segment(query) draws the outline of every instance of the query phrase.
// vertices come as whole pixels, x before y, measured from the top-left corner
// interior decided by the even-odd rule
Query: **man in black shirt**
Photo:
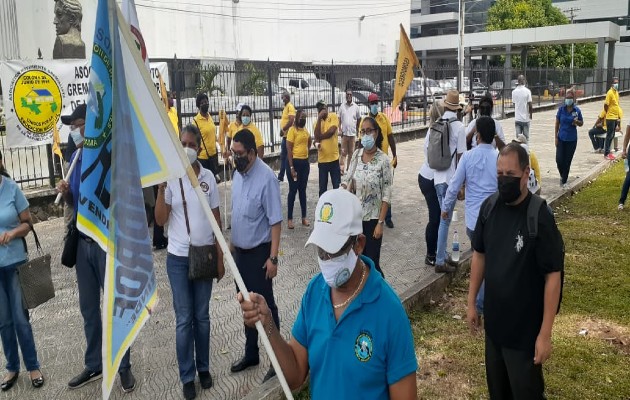
[[[538,209],[538,228],[534,238],[530,236],[527,221],[528,207],[533,195],[527,189],[530,168],[527,151],[517,144],[508,144],[500,153],[497,164],[499,196],[489,213],[486,209],[492,204],[489,199],[482,204],[472,243],[473,251],[467,317],[468,323],[473,331],[478,330],[478,318],[475,301],[481,282],[485,278],[485,297],[484,306],[486,341],[485,355],[488,390],[491,399],[545,399],[542,365],[550,356],[552,327],[560,300],[564,245],[550,209],[544,205]]]

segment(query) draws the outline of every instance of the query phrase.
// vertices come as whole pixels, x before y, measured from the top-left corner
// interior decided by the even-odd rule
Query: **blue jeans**
[[[437,251],[436,256],[436,265],[444,265],[446,258],[446,248],[447,246],[449,229],[452,216],[453,212],[450,212],[448,217],[446,220],[440,217],[439,227],[438,232]],[[448,183],[441,183],[436,185],[435,184],[435,188],[438,199],[439,204],[441,209],[445,198],[448,187]]]
[[[425,236],[427,251],[427,255],[434,257],[436,256],[438,236],[441,214],[440,205],[438,200],[434,182],[433,180],[429,180],[423,177],[419,173],[418,178],[419,186],[427,204],[428,212],[428,221],[425,230]]]
[[[626,175],[624,182],[622,186],[622,189],[619,201],[619,204],[625,204],[629,190],[630,190],[630,172],[627,172]]]
[[[328,177],[329,173],[332,183],[333,189],[339,188],[341,180],[341,176],[339,160],[335,160],[330,162],[318,163],[319,175],[319,197],[328,190]]]
[[[18,348],[18,341],[23,358],[24,363],[28,371],[32,371],[40,369],[31,325],[29,319],[29,314],[23,303],[22,292],[17,273],[17,267],[25,261],[23,261],[0,268],[0,334],[4,353],[7,359],[6,369],[10,372],[20,372],[20,362]]]
[[[283,181],[284,179],[287,161],[287,152],[286,141],[286,137],[283,137],[282,140],[281,144],[280,163],[280,170],[278,175],[278,179],[279,181]]]
[[[590,139],[594,150],[604,149],[604,140],[606,139],[596,138],[595,135],[607,134],[606,133],[608,132],[602,127],[595,127],[591,129],[590,129],[588,133]]]
[[[556,161],[558,170],[563,184],[567,182],[568,180],[571,165],[576,149],[577,145],[577,141],[568,141],[558,140],[558,144],[556,148]]]
[[[80,309],[84,322],[84,330],[86,338],[86,350],[84,358],[85,367],[91,371],[102,371],[102,327],[100,297],[104,286],[106,259],[106,253],[93,240],[80,237],[78,245],[76,269]],[[129,348],[121,360],[119,371],[131,368]]]
[[[530,122],[515,121],[515,135],[517,138],[519,134],[523,134],[527,139],[529,142],[529,136]]]
[[[193,281],[188,279],[188,257],[178,256],[168,253],[166,263],[168,276],[172,292],[174,309],[176,318],[176,350],[180,379],[183,384],[194,381],[196,372],[209,372],[210,346],[210,327],[209,306],[212,288],[212,281],[199,280]]]
[[[302,218],[306,218],[307,210],[307,202],[306,191],[310,169],[310,165],[308,159],[293,159],[293,163],[294,169],[297,175],[297,180],[294,180],[290,172],[288,175],[289,189],[287,205],[288,208],[287,219],[293,219],[293,211],[296,194],[299,193],[299,198],[301,209],[301,214]]]

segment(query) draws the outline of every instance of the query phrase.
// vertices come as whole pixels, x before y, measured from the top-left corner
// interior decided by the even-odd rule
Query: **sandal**
[[[302,218],[302,225],[308,227],[310,226],[310,222],[305,218]]]
[[[287,223],[288,229],[294,229],[294,227],[293,220],[288,220]]]

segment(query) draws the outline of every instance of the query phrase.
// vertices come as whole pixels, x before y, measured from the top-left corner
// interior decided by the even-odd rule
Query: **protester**
[[[428,214],[428,221],[425,230],[425,237],[427,253],[425,257],[425,265],[434,267],[436,263],[436,258],[438,235],[441,209],[434,183],[434,170],[429,167],[428,160],[428,154],[427,154],[429,130],[425,138],[424,147],[424,162],[421,167],[418,174],[418,184],[427,204]],[[430,126],[435,122],[441,118],[444,112],[443,102],[440,99],[433,102],[430,111]]]
[[[174,100],[171,94],[172,93],[168,93],[168,101],[169,107],[167,113],[175,132],[178,136],[179,138],[179,120],[177,110],[174,105]]]
[[[1,391],[6,391],[12,388],[17,381],[20,370],[20,359],[18,349],[18,344],[33,387],[38,388],[43,386],[45,379],[40,369],[32,328],[29,318],[29,313],[23,302],[22,288],[19,281],[17,267],[27,262],[28,256],[23,238],[32,230],[32,224],[28,201],[19,187],[10,177],[3,164],[2,152],[0,154],[0,336],[2,340],[3,352],[7,361],[6,367],[7,372],[0,385]]]
[[[556,162],[561,180],[560,185],[566,189],[568,186],[568,179],[572,161],[577,145],[578,136],[577,135],[577,127],[583,126],[583,119],[581,111],[574,103],[575,94],[571,91],[566,91],[564,104],[559,107],[556,117],[555,130]]]
[[[434,175],[434,183],[438,199],[441,209],[444,209],[444,201],[448,187],[448,183],[455,173],[457,163],[462,155],[466,150],[466,140],[465,129],[463,123],[457,119],[457,112],[463,108],[459,103],[459,94],[457,90],[453,89],[448,91],[443,103],[445,111],[441,119],[448,122],[449,126],[449,146],[451,158],[450,166],[444,170],[435,170]],[[447,219],[441,218],[439,224],[435,272],[439,273],[455,271],[455,267],[451,265],[447,265],[447,254],[446,250],[448,239],[448,233],[452,216],[450,213]]]
[[[231,245],[235,262],[247,288],[261,294],[271,310],[276,327],[279,328],[278,310],[274,298],[272,280],[277,274],[278,266],[278,256],[282,217],[280,189],[274,173],[262,160],[257,157],[254,136],[249,130],[244,129],[234,135],[232,143],[232,154],[237,172],[234,176],[232,186]],[[232,365],[231,372],[238,372],[259,364],[258,334],[255,328],[245,327],[246,343],[244,356]],[[275,375],[275,371],[271,367],[265,377],[265,381]]]
[[[363,234],[366,239],[364,250],[364,255],[373,261],[378,272],[384,276],[380,263],[380,256],[382,241],[384,220],[391,201],[393,177],[391,164],[388,157],[381,149],[383,138],[383,134],[377,121],[371,117],[367,117],[362,120],[361,127],[361,141],[362,147],[353,154],[348,173],[344,178],[343,187],[347,188],[353,183],[355,187],[356,195],[360,200],[363,212],[362,216]]]
[[[619,94],[618,90],[619,82],[618,78],[614,77],[612,86],[607,93],[604,105],[604,109],[606,112],[606,126],[607,134],[604,145],[604,157],[610,160],[614,160],[615,156],[610,152],[612,141],[615,135],[615,131],[620,128],[623,112],[619,103]]]
[[[604,145],[605,139],[598,138],[595,136],[602,135],[606,135],[607,132],[604,126],[606,122],[606,111],[602,110],[599,115],[595,123],[588,133],[590,139],[593,147],[593,153],[603,153],[604,149]]]
[[[353,100],[352,90],[348,89],[346,91],[346,103],[341,104],[339,109],[340,129],[342,134],[341,143],[341,152],[342,156],[341,163],[341,174],[343,175],[348,168],[352,156],[354,152],[357,134],[361,117],[358,105]]]
[[[92,239],[82,233],[79,236],[75,270],[76,270],[80,309],[84,322],[83,326],[86,339],[86,347],[84,360],[85,366],[84,370],[68,382],[69,389],[77,389],[88,383],[102,378],[102,327],[100,301],[105,280],[106,252]],[[76,223],[77,211],[81,188],[81,166],[83,154],[75,151],[71,157],[71,164],[75,157],[79,157],[73,172],[68,178],[68,182],[62,180],[57,184],[57,189],[63,196],[65,200],[73,205],[75,211],[74,222]],[[83,147],[85,129],[86,107],[77,107],[71,115],[61,116],[62,123],[69,126],[71,130],[70,134],[79,149]],[[123,392],[130,392],[135,389],[136,381],[131,371],[130,354],[129,348],[121,360],[119,370],[120,380]]]
[[[367,398],[372,399],[410,400],[417,398],[416,374],[417,363],[410,323],[398,296],[376,271],[373,261],[362,254],[366,240],[362,232],[363,207],[357,197],[342,189],[328,191],[321,196],[316,207],[314,229],[306,244],[316,247],[320,272],[311,280],[302,299],[301,306],[292,330],[292,338],[287,343],[274,324],[265,297],[252,291],[249,302],[238,295],[245,324],[252,327],[258,320],[263,324],[289,386],[293,389],[299,388],[310,374],[309,390],[312,400]]]
[[[311,136],[306,127],[306,115],[304,111],[300,109],[296,111],[296,117],[294,126],[289,129],[286,139],[287,141],[287,160],[290,172],[288,175],[289,187],[289,191],[287,199],[287,225],[289,229],[294,229],[293,218],[293,212],[296,194],[299,193],[299,199],[301,210],[302,225],[309,227],[310,223],[307,218],[307,195],[306,190],[310,171],[309,152],[312,142]]]
[[[483,116],[492,117],[493,105],[493,100],[491,95],[487,94],[480,98],[478,108],[477,118]],[[467,147],[469,149],[476,147],[479,142],[477,135],[476,123],[477,119],[473,119],[468,125],[465,130]],[[493,147],[500,150],[505,146],[505,136],[500,121],[493,118],[495,125],[495,129],[496,135],[492,142]]]
[[[212,118],[209,113],[209,101],[208,96],[204,93],[199,93],[196,98],[196,105],[199,110],[198,114],[193,118],[193,122],[201,133],[202,147],[199,156],[199,161],[205,169],[210,170],[219,182],[219,167],[217,149],[216,143],[217,141],[216,127]]]
[[[315,142],[318,147],[319,190],[319,197],[328,189],[329,174],[333,189],[339,188],[341,178],[339,154],[338,137],[339,120],[336,114],[328,112],[328,105],[323,100],[319,100],[316,105],[318,115],[317,120],[314,126],[314,134]]]
[[[391,147],[392,155],[392,159],[391,164],[394,169],[397,167],[397,156],[396,145],[393,133],[393,129],[391,123],[386,115],[379,110],[379,97],[373,93],[368,96],[368,100],[370,109],[369,116],[373,118],[378,124],[380,126],[383,137],[383,141],[379,148],[382,150],[385,155],[389,155],[389,150]],[[394,224],[392,218],[391,204],[390,202],[385,221],[388,228],[394,228]]]
[[[533,117],[533,109],[531,91],[525,86],[526,82],[524,75],[519,75],[517,79],[518,85],[512,92],[512,101],[514,105],[515,113],[515,135],[524,134],[529,142],[529,132],[531,120]]]
[[[240,113],[240,119],[242,124],[237,132],[243,129],[246,129],[253,133],[255,138],[257,154],[258,158],[263,159],[264,157],[264,143],[262,135],[260,131],[256,125],[252,121],[252,110],[249,105],[242,105]],[[229,135],[230,139],[233,137]],[[231,139],[230,144],[231,146]]]
[[[288,134],[288,130],[294,125],[296,110],[290,99],[290,94],[286,91],[282,94],[281,98],[284,104],[282,115],[280,121],[280,134],[282,138],[280,164],[280,170],[278,176],[278,181],[283,182],[286,168],[287,157],[286,140],[286,135]]]
[[[173,298],[173,304],[176,320],[176,350],[180,379],[183,385],[183,397],[188,400],[196,398],[195,373],[199,375],[200,384],[203,389],[212,388],[213,382],[210,372],[210,323],[209,306],[212,288],[212,280],[189,280],[189,246],[198,246],[215,245],[217,251],[218,281],[224,276],[223,256],[220,246],[215,243],[214,234],[197,195],[188,176],[178,179],[173,179],[159,186],[155,212],[156,224],[163,225],[169,220],[169,238],[166,261],[166,267]],[[187,125],[182,130],[180,139],[201,188],[217,223],[221,226],[218,187],[212,173],[201,166],[197,159],[201,144],[201,135],[195,125]]]
[[[481,282],[485,278],[484,322],[485,334],[485,363],[488,389],[490,399],[545,399],[542,365],[551,355],[551,337],[553,324],[560,300],[564,245],[551,211],[541,199],[527,190],[529,171],[527,151],[518,144],[510,143],[500,152],[497,164],[498,192],[483,203],[475,230],[467,311],[467,320],[472,332],[480,327],[475,301]],[[534,238],[529,235],[528,208],[531,201],[539,202],[537,232]]]
[[[620,197],[618,206],[618,210],[623,210],[628,193],[630,189],[630,169],[628,169],[628,159],[627,161],[628,153],[628,147],[630,143],[630,123],[626,128],[626,132],[623,140],[622,157],[625,161],[626,171],[626,175],[625,179],[623,183]]]
[[[226,146],[223,155],[224,160],[228,160],[230,156],[231,146],[232,137],[240,130],[242,126],[241,115],[241,111],[244,104],[240,103],[236,105],[235,114],[235,120],[230,122],[228,125],[228,131],[226,135]]]

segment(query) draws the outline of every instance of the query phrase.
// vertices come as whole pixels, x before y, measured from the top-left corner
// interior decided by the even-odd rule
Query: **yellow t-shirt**
[[[339,134],[339,121],[338,116],[334,113],[329,112],[326,120],[321,123],[321,132],[322,134],[328,131],[333,126],[337,127],[337,129],[333,135],[333,136],[320,142],[320,147],[318,153],[318,162],[321,163],[336,161],[339,159],[338,132]],[[317,123],[315,121],[314,130]]]
[[[393,129],[391,124],[389,120],[386,115],[381,112],[379,112],[374,119],[375,119],[381,129],[382,135],[383,135],[383,139],[380,150],[387,154],[388,154],[389,148],[389,136],[393,134]],[[362,118],[359,126],[361,131],[363,121],[365,117]],[[361,136],[359,132],[359,141]]]
[[[605,105],[608,105],[608,110],[606,116],[606,120],[616,120],[621,119],[623,114],[619,105],[619,93],[615,90],[611,88],[607,93],[605,101]]]
[[[216,131],[216,127],[212,118],[211,117],[205,118],[199,113],[194,117],[194,122],[200,130],[202,139],[201,150],[198,158],[204,160],[208,158],[217,154],[216,142],[217,140]]]
[[[175,132],[179,138],[178,118],[177,111],[176,107],[171,107],[168,111],[167,114],[174,128]]]
[[[296,110],[294,106],[291,102],[288,102],[285,106],[282,113],[280,121],[280,129],[282,130],[284,127],[289,121],[289,117],[291,116],[295,116],[296,114]]]
[[[310,135],[306,128],[297,128],[293,125],[289,130],[287,136],[287,142],[293,143],[293,159],[308,159],[308,143]]]
[[[236,121],[232,121],[228,126],[228,129],[227,136],[232,139],[236,133],[237,132],[242,128],[242,124],[240,124]]]
[[[250,124],[246,126],[242,125],[238,125],[238,129],[233,133],[235,134],[240,131],[244,129],[247,129],[254,134],[256,147],[257,148],[261,146],[264,146],[264,143],[263,138],[261,133],[257,127],[252,121]],[[233,138],[233,135],[229,137]]]

